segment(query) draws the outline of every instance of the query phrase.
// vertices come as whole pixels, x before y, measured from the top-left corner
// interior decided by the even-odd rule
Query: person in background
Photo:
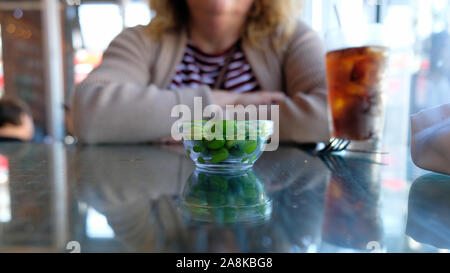
[[[110,45],[104,54],[102,63],[77,87],[72,97],[71,105],[74,129],[79,140],[86,143],[115,143],[148,142],[166,139],[176,118],[171,117],[172,108],[177,105],[186,105],[193,111],[194,97],[202,98],[203,106],[215,104],[223,108],[227,105],[267,105],[276,104],[280,106],[280,140],[288,142],[311,143],[329,140],[326,83],[323,45],[317,34],[298,19],[300,1],[286,0],[282,1],[264,0],[150,0],[150,6],[156,15],[148,26],[140,26],[124,30]]]
[[[0,101],[0,142],[16,142],[31,141],[33,137],[34,133],[34,128],[32,116],[29,106],[24,102],[19,99],[15,98],[2,98]]]

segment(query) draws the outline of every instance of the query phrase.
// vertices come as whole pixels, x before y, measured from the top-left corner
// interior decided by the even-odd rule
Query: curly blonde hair
[[[275,42],[280,42],[287,38],[293,31],[295,24],[295,19],[298,18],[304,0],[254,0],[247,17],[246,23],[242,30],[242,36],[248,39],[250,43],[256,46],[263,38],[275,34]],[[155,15],[148,27],[149,32],[159,38],[164,32],[172,30],[179,30],[188,24],[189,16],[189,10],[185,0],[150,0],[150,7]]]

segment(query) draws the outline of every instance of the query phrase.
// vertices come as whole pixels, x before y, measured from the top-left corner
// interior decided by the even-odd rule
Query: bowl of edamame
[[[209,121],[192,121],[184,122],[180,127],[180,132],[183,137],[183,143],[188,154],[195,163],[199,169],[213,171],[240,170],[250,169],[263,153],[270,137],[273,133],[273,121],[264,120],[262,121],[246,121],[224,120],[218,121],[213,120]]]

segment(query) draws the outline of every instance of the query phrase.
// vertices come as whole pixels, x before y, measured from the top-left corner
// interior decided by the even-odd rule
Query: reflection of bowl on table
[[[180,129],[183,137],[183,141],[186,151],[199,168],[213,171],[236,170],[243,170],[250,169],[263,153],[266,144],[268,140],[273,133],[273,121],[232,121],[195,121],[185,122]]]
[[[272,203],[267,193],[263,183],[254,171],[250,171],[235,173],[220,173],[203,172],[196,170],[188,180],[184,188],[181,204],[181,208],[183,215],[195,221],[221,223],[227,224],[238,223],[249,223],[262,222],[270,218],[272,210]]]

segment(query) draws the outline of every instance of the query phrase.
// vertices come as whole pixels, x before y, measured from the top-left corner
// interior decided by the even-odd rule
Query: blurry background
[[[380,180],[383,186],[380,199],[382,204],[398,205],[395,210],[390,207],[381,207],[387,247],[390,251],[423,251],[428,247],[408,237],[403,246],[396,238],[403,238],[405,228],[404,217],[408,211],[402,200],[408,198],[406,189],[412,180],[414,170],[408,170],[409,116],[423,109],[450,102],[450,52],[449,47],[450,1],[446,0],[305,0],[302,13],[298,15],[323,37],[328,29],[338,27],[333,7],[336,2],[344,27],[350,27],[361,22],[381,22],[387,25],[388,35],[392,48],[392,53],[387,92],[387,113],[384,143],[393,149],[400,149],[396,157],[383,156],[391,171],[384,171]],[[64,134],[51,129],[54,123],[64,129],[64,119],[52,119],[47,116],[59,111],[64,115],[63,105],[67,103],[75,84],[79,83],[101,62],[102,54],[112,39],[126,27],[150,23],[152,15],[146,1],[142,0],[103,1],[97,0],[60,0],[56,19],[61,23],[46,26],[41,18],[46,18],[41,11],[51,0],[0,0],[0,95],[11,94],[19,96],[32,106],[37,132],[35,141],[70,141]],[[117,243],[113,238],[115,234],[104,215],[85,203],[79,203],[84,216],[77,220],[84,223],[78,231],[92,241],[91,249],[107,250]],[[62,84],[58,85],[58,76],[47,72],[45,49],[49,48],[46,33],[59,26],[61,35],[59,43],[62,69]],[[44,175],[45,163],[32,157],[36,175]],[[63,146],[55,146],[51,154],[56,154],[54,161],[63,157]],[[12,214],[0,209],[0,222],[9,222]],[[37,196],[49,202],[54,200],[37,191]],[[62,159],[56,170],[62,170],[65,163]],[[11,240],[21,237],[20,233],[16,236],[4,236]],[[54,199],[55,204],[65,203]],[[56,100],[48,99],[56,94]],[[41,158],[36,151],[35,158]],[[33,233],[39,235],[39,230]],[[403,158],[397,156],[402,153]]]
[[[338,26],[332,5],[337,4],[343,26],[350,27],[362,21],[371,22],[381,22],[387,25],[388,35],[393,51],[388,87],[387,112],[385,142],[389,145],[406,145],[409,141],[409,115],[425,108],[435,106],[450,101],[450,58],[449,47],[450,2],[445,0],[303,0],[303,13],[298,15],[323,37],[327,30]],[[52,78],[45,75],[44,32],[41,12],[44,0],[0,0],[0,94],[16,94],[32,106],[37,130],[36,141],[53,140],[62,140],[63,136],[49,130],[49,123],[54,122],[46,116],[50,114],[46,107],[62,107],[59,103],[49,100],[47,89]],[[85,78],[88,73],[101,62],[102,54],[110,42],[123,28],[149,23],[152,16],[146,0],[60,0],[60,15],[62,39],[63,73],[62,104],[67,103],[74,86]],[[55,122],[63,123],[61,119]]]

